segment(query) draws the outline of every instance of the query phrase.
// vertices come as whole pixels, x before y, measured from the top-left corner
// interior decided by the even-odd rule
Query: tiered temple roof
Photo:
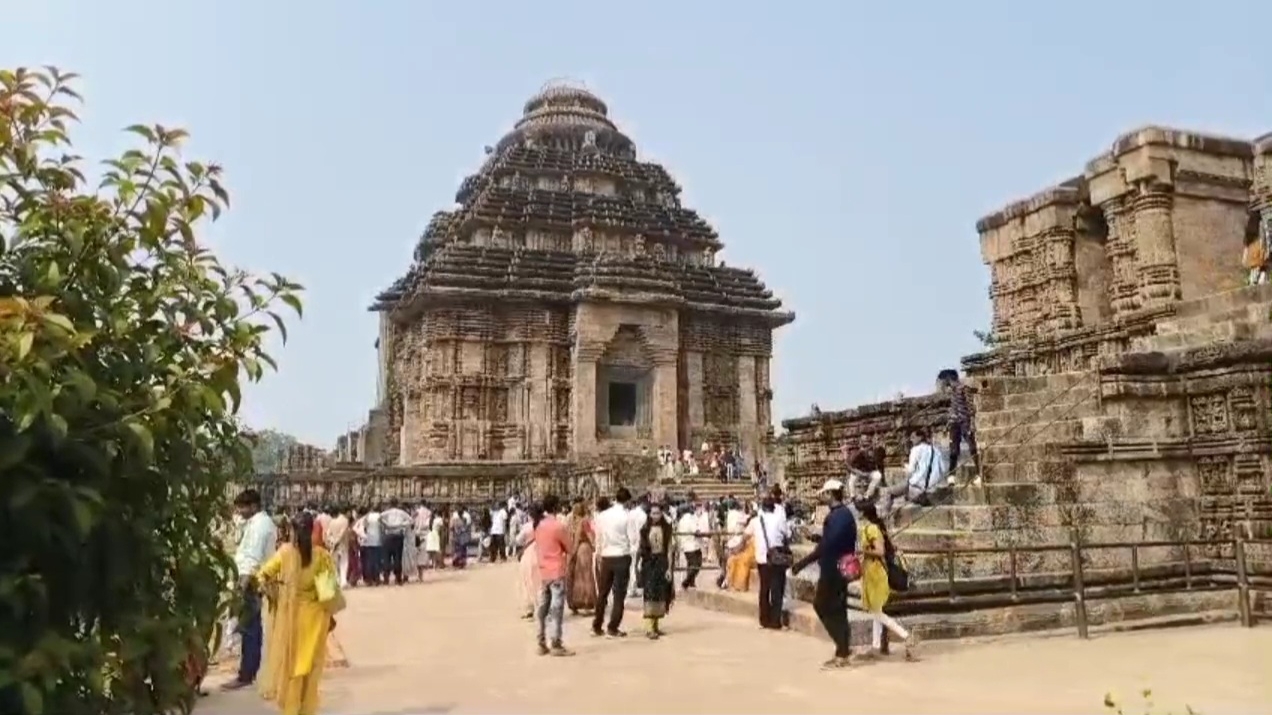
[[[714,256],[723,246],[712,226],[680,202],[681,189],[662,166],[637,160],[635,145],[610,121],[606,104],[584,88],[552,84],[526,102],[522,119],[491,149],[480,171],[464,180],[456,194],[456,208],[435,213],[417,244],[414,263],[406,273],[378,296],[371,310],[392,312],[398,319],[409,319],[428,304],[450,299],[525,300],[568,303],[582,299],[638,301],[759,318],[778,326],[794,319],[751,270],[722,266]]]

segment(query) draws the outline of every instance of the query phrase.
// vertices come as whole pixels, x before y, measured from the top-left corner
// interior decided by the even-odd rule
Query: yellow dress
[[[261,568],[257,577],[273,597],[269,606],[263,672],[258,679],[261,696],[278,704],[283,715],[317,715],[319,704],[319,688],[325,665],[331,614],[326,605],[318,601],[315,583],[317,575],[325,571],[335,574],[335,561],[325,548],[314,545],[310,566],[302,566],[299,552],[292,544],[285,544]]]
[[[882,558],[869,555],[869,550],[876,548],[876,544],[882,546],[883,540],[882,533],[877,525],[866,522],[861,531],[860,540],[863,545],[861,592],[862,609],[873,614],[882,612],[890,597],[887,569]]]
[[[748,592],[752,570],[756,567],[755,546],[754,539],[748,536],[744,548],[729,558],[727,564],[727,575],[728,586],[730,590],[741,592]]]

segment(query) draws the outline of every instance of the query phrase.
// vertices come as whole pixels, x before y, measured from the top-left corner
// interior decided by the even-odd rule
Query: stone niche
[[[677,444],[677,382],[676,359],[678,348],[677,312],[673,310],[628,305],[583,303],[577,307],[575,318],[574,376],[573,451],[576,456],[593,453],[638,454],[644,449],[653,451],[663,444]]]

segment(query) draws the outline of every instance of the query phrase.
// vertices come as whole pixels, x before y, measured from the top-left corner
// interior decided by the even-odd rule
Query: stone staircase
[[[696,498],[707,501],[716,501],[731,497],[741,500],[754,499],[754,489],[749,482],[736,481],[732,482],[722,482],[715,478],[699,475],[683,478],[680,483],[668,481],[660,482],[659,487],[665,490],[667,498],[674,501],[685,500],[691,491]]]

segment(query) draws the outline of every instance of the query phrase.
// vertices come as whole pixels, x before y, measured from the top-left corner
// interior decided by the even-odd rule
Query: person
[[[263,510],[260,495],[255,489],[245,489],[234,500],[235,509],[244,522],[243,534],[236,549],[234,558],[238,577],[238,586],[242,599],[242,609],[237,621],[240,638],[240,661],[237,677],[225,685],[223,689],[234,690],[254,684],[260,669],[263,646],[263,633],[260,592],[255,580],[256,573],[275,553],[278,530],[272,518]]]
[[[383,530],[379,506],[372,506],[353,526],[354,531],[357,535],[361,544],[361,561],[363,572],[363,581],[370,586],[377,586],[381,583],[384,571],[383,566]]]
[[[868,501],[873,502],[877,501],[881,496],[884,485],[884,477],[881,464],[876,463],[874,453],[862,450],[854,453],[851,458],[848,465],[847,494],[852,502]]]
[[[734,536],[730,538],[733,543],[732,554],[728,560],[726,584],[729,590],[737,592],[749,592],[751,574],[756,565],[756,540],[752,538],[749,527],[755,516],[749,503],[744,512],[739,510],[740,515],[736,522]]]
[[[660,625],[662,620],[668,613],[674,598],[674,591],[671,571],[675,558],[675,539],[673,526],[666,518],[660,504],[650,504],[648,517],[639,534],[639,555],[638,572],[640,576],[647,638],[655,641],[663,635]]]
[[[441,540],[442,520],[442,509],[431,514],[428,529],[425,536],[425,550],[429,567],[435,569],[440,569],[443,564],[442,544]]]
[[[386,584],[391,573],[395,585],[402,585],[408,572],[404,571],[405,543],[409,531],[413,524],[412,516],[402,509],[397,501],[393,500],[380,516],[383,536],[384,568],[384,579]]]
[[[925,428],[915,428],[910,435],[911,448],[905,469],[905,480],[897,484],[885,486],[881,493],[881,501],[884,514],[891,515],[895,498],[902,497],[914,504],[925,506],[931,505],[929,493],[945,479],[944,459],[940,451],[931,442],[930,435]]]
[[[791,535],[790,527],[784,516],[776,512],[773,497],[766,497],[762,503],[760,511],[751,523],[750,539],[754,545],[755,555],[759,578],[758,614],[760,626],[767,629],[781,630],[782,626],[783,601],[785,590],[787,569],[791,564],[791,552],[789,546]]]
[[[978,486],[982,483],[979,454],[975,432],[975,410],[970,390],[967,385],[961,382],[958,371],[953,369],[944,369],[939,372],[937,378],[940,391],[949,396],[950,404],[948,417],[949,439],[949,462],[948,466],[950,486],[956,486],[957,480],[955,471],[958,465],[963,442],[966,441],[975,472],[974,484]]]
[[[821,488],[820,497],[830,508],[823,522],[822,535],[811,552],[793,565],[791,572],[796,575],[811,563],[817,562],[819,573],[813,600],[814,610],[827,633],[835,645],[834,656],[823,664],[825,668],[841,668],[851,665],[850,630],[847,610],[848,578],[840,569],[840,561],[857,551],[857,526],[851,510],[844,505],[845,493],[843,482],[831,478]]]
[[[538,553],[534,540],[534,532],[543,516],[543,510],[540,504],[535,503],[530,506],[528,514],[529,519],[515,537],[513,543],[520,554],[517,579],[523,606],[522,619],[533,620],[536,615],[536,606],[541,584],[538,566]]]
[[[874,504],[866,503],[859,506],[859,512],[862,518],[861,539],[863,557],[862,568],[861,601],[862,609],[872,617],[872,655],[879,654],[883,648],[883,632],[885,628],[905,642],[905,660],[916,660],[917,637],[883,611],[890,597],[890,588],[887,563],[896,556],[884,522],[880,517]]]
[[[1243,252],[1243,263],[1249,271],[1247,283],[1251,286],[1267,284],[1268,278],[1269,266],[1272,262],[1272,251],[1269,250],[1272,245],[1272,222],[1266,221],[1260,225],[1256,238],[1245,245]]]
[[[648,518],[647,511],[645,505],[648,501],[648,495],[645,495],[628,510],[628,523],[629,539],[633,549],[633,556],[635,556],[635,551],[638,547],[639,536]],[[638,598],[641,581],[636,570],[636,564],[634,560],[631,566],[631,572],[629,576],[627,598]]]
[[[327,511],[328,518],[324,531],[324,545],[332,555],[335,561],[341,588],[348,588],[349,584],[348,574],[349,568],[349,533],[350,521],[342,509],[332,506]]]
[[[276,702],[284,715],[317,715],[319,704],[320,685],[327,661],[328,637],[334,626],[333,612],[343,606],[343,598],[339,590],[335,561],[326,549],[312,540],[313,515],[302,511],[293,522],[293,541],[279,549],[260,569],[255,578],[260,587],[273,594],[267,664],[259,689],[264,698]],[[324,592],[323,582],[330,591]]]
[[[681,584],[682,589],[687,590],[696,587],[696,580],[703,565],[703,549],[705,539],[710,530],[706,510],[702,502],[696,499],[696,495],[690,493],[689,497],[693,505],[679,518],[676,528],[679,550],[683,554],[686,566],[685,576]]]
[[[506,530],[508,526],[509,516],[508,510],[502,505],[498,504],[490,512],[490,526],[489,530],[490,540],[490,562],[507,561],[507,553]]]
[[[595,563],[595,534],[586,502],[579,498],[574,504],[570,520],[571,544],[567,570],[567,605],[573,614],[595,609],[597,600],[597,587]]]
[[[629,528],[628,505],[632,499],[630,491],[621,486],[616,492],[613,504],[596,515],[594,522],[600,559],[597,578],[597,603],[593,614],[592,632],[594,636],[625,637],[626,633],[621,628],[633,554],[638,543],[633,540]],[[607,607],[612,597],[613,603],[608,623],[603,631]]]
[[[540,655],[567,656],[573,655],[573,651],[566,648],[563,641],[563,628],[566,593],[566,561],[571,549],[569,537],[564,524],[557,517],[561,502],[555,495],[549,494],[542,499],[542,515],[534,529],[533,541],[535,545],[539,583],[538,599],[536,613],[538,651]]]
[[[348,531],[348,567],[346,575],[349,587],[356,587],[362,576],[363,570],[361,555],[362,551],[362,545],[360,539],[352,525],[357,523],[361,518],[360,510],[349,506],[347,510],[351,526]]]
[[[465,513],[457,509],[451,517],[450,530],[450,536],[453,553],[452,566],[458,569],[463,569],[467,566],[470,538],[471,523],[465,519]]]

